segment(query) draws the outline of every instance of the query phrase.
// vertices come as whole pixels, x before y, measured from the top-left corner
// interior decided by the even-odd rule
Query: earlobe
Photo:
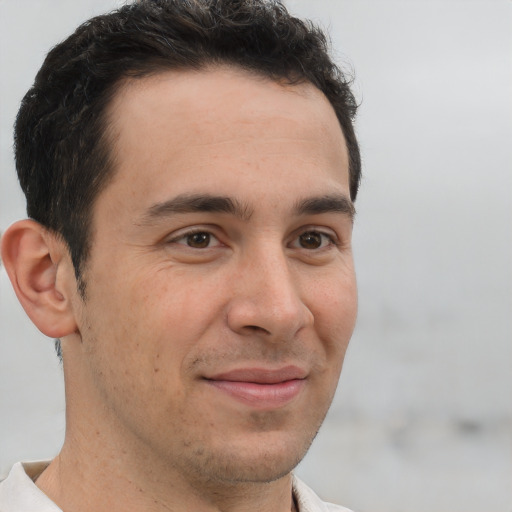
[[[2,237],[2,245],[1,250],[2,260],[19,301],[27,314],[38,329],[46,335],[55,338],[60,338],[76,331],[77,327],[74,316],[70,294],[73,288],[68,281],[74,278],[74,273],[68,267],[72,264],[66,256],[65,244],[40,224],[31,220],[22,220],[9,227]]]

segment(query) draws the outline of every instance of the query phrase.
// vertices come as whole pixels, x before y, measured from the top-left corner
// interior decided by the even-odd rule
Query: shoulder
[[[299,508],[299,512],[351,512],[350,510],[344,507],[326,502],[322,501],[307,485],[294,475],[293,478],[293,490],[294,496]]]

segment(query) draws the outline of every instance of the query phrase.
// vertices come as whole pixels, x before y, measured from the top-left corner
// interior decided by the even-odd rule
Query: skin
[[[123,83],[109,110],[116,174],[93,206],[92,252],[85,268],[86,300],[79,297],[69,256],[63,243],[27,220],[5,238],[48,247],[44,275],[32,265],[32,279],[48,292],[54,308],[53,323],[25,298],[21,301],[43,333],[62,336],[67,407],[67,432],[62,452],[36,482],[64,511],[197,510],[205,511],[256,510],[288,511],[292,508],[290,472],[305,454],[331,404],[356,316],[356,287],[351,245],[352,221],[346,145],[334,111],[322,93],[309,84],[284,85],[231,68],[218,67],[201,71],[169,72]],[[247,372],[285,382],[251,386]]]

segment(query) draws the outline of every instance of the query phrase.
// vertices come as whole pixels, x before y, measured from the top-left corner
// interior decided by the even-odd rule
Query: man
[[[50,52],[20,108],[15,129],[16,164],[30,219],[17,222],[2,237],[2,258],[21,304],[40,331],[56,340],[63,362],[66,396],[66,437],[60,454],[50,463],[16,465],[0,487],[1,512],[28,510],[52,511],[299,511],[347,510],[324,503],[292,474],[319,429],[333,397],[356,316],[356,289],[351,243],[355,199],[360,178],[360,158],[352,124],[356,107],[346,80],[327,55],[325,38],[317,29],[290,16],[281,4],[262,0],[138,1],[113,13],[90,20]]]

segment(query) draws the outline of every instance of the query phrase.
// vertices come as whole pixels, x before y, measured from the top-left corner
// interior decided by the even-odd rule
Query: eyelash
[[[312,235],[320,237],[320,247],[311,248],[308,250],[316,251],[324,250],[331,246],[338,246],[337,240],[333,235],[329,234],[317,229],[307,229],[299,233],[295,238],[294,236],[293,242],[298,242],[303,236],[308,235]],[[305,247],[299,247],[306,250],[309,249]],[[325,240],[327,243],[324,244]]]
[[[207,229],[201,229],[197,228],[199,229],[194,229],[181,234],[173,239],[169,240],[169,243],[178,243],[182,240],[186,241],[186,239],[198,234],[205,234],[217,240],[219,239],[213,233]],[[186,243],[181,245],[186,245],[191,248],[195,249]],[[202,248],[194,248],[197,249],[204,249]],[[211,247],[205,247],[206,249]]]
[[[181,234],[167,242],[178,244],[183,239],[184,243],[179,245],[185,245],[192,249],[199,250],[210,249],[211,238],[215,239],[220,243],[219,238],[208,229],[203,229],[197,228]],[[309,251],[319,251],[327,249],[330,246],[334,246],[338,247],[340,245],[336,236],[314,228],[309,228],[302,231],[295,236],[290,244],[292,247],[294,242],[298,242],[303,235],[318,235],[320,238],[320,247],[317,247],[309,249],[305,247],[295,247]],[[198,234],[204,234],[209,236],[208,245],[204,247],[193,247],[187,243],[187,239]],[[323,243],[327,240],[326,244]]]

